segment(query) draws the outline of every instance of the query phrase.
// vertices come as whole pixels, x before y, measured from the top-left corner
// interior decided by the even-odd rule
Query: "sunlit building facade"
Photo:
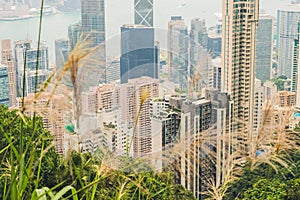
[[[121,116],[121,121],[127,123],[127,127],[131,128],[135,127],[135,131],[132,136],[133,140],[132,144],[133,150],[133,154],[136,158],[153,152],[153,148],[154,144],[152,142],[153,134],[151,130],[151,126],[150,109],[150,103],[151,99],[159,97],[159,80],[148,77],[139,77],[141,78],[131,79],[126,84],[122,84],[120,88],[120,94]]]
[[[254,90],[255,78],[255,50],[256,34],[259,17],[259,0],[253,0],[249,1],[241,0],[223,0],[223,28],[222,32],[223,36],[222,55],[222,92],[226,93],[230,96],[230,100],[234,102],[230,112],[234,121],[229,128],[230,131],[240,132],[240,140],[242,144],[252,137],[249,135],[251,131],[248,127],[252,127],[253,121]]]
[[[17,93],[16,84],[16,72],[14,62],[13,52],[11,46],[11,41],[7,39],[6,40],[2,40],[2,53],[1,51],[2,59],[2,64],[6,65],[8,70],[9,91],[10,106],[13,107],[16,105],[16,96],[17,98],[16,91]]]
[[[29,116],[33,116],[34,112],[41,117],[45,128],[49,130],[54,137],[53,143],[56,148],[56,151],[60,154],[65,154],[64,143],[64,137],[65,125],[64,120],[65,114],[64,95],[53,95],[50,93],[42,93],[38,98],[32,93],[23,99],[26,106],[26,110],[25,111]],[[17,106],[21,109],[23,101],[22,98],[17,98]]]

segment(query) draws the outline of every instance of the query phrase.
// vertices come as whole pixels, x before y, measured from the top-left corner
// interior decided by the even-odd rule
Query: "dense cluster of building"
[[[121,26],[121,56],[110,60],[106,59],[105,30],[105,0],[81,0],[81,22],[68,26],[68,38],[55,40],[56,72],[60,73],[69,57],[70,53],[80,42],[89,41],[88,46],[100,61],[95,63],[84,64],[84,72],[89,71],[83,79],[87,81],[78,97],[70,96],[73,101],[72,106],[79,106],[76,120],[67,110],[65,93],[55,94],[44,92],[40,95],[36,96],[42,86],[54,70],[49,67],[48,48],[42,43],[38,48],[28,39],[11,44],[11,40],[2,40],[2,60],[0,66],[0,103],[13,108],[28,106],[27,114],[31,115],[35,112],[42,116],[45,127],[51,131],[54,136],[54,142],[59,153],[64,154],[71,149],[93,152],[104,147],[117,155],[147,158],[156,171],[177,166],[178,180],[182,185],[193,192],[197,198],[201,199],[202,192],[206,190],[208,180],[214,180],[214,184],[219,185],[224,181],[224,168],[228,167],[225,163],[233,149],[247,151],[247,141],[253,140],[259,132],[265,107],[271,102],[277,110],[294,110],[292,128],[299,122],[300,94],[300,44],[300,2],[294,1],[289,5],[278,10],[277,24],[274,17],[259,11],[259,0],[223,0],[223,14],[219,15],[215,26],[208,28],[204,19],[192,19],[190,31],[182,16],[172,16],[168,24],[167,40],[167,52],[162,51],[155,36],[153,13],[153,0],[134,0],[134,23]],[[232,144],[220,139],[223,134],[239,133],[236,137],[238,144]],[[278,91],[276,77],[285,76],[286,80],[283,91]],[[74,87],[67,77],[62,83],[70,88]],[[73,104],[76,97],[78,104]]]

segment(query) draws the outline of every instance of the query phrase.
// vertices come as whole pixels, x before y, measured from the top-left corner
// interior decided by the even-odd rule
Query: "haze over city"
[[[300,46],[300,0],[39,0],[0,0],[0,155],[0,199],[32,199],[121,199],[214,199],[218,200],[245,199],[281,199],[296,200],[300,199]]]

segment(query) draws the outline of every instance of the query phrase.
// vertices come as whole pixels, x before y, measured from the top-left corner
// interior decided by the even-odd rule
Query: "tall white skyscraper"
[[[253,121],[254,90],[255,76],[255,48],[256,34],[259,17],[259,0],[246,1],[244,0],[223,0],[223,28],[222,32],[223,34],[222,57],[222,92],[226,93],[230,96],[230,100],[233,102],[233,106],[230,111],[234,121],[232,124],[230,131],[234,131],[240,133],[240,140],[242,144],[251,137],[249,127],[252,127]]]
[[[293,53],[294,39],[296,38],[297,34],[297,26],[298,22],[300,19],[300,5],[298,4],[291,4],[279,9],[277,15],[277,39],[278,61],[278,76],[283,75],[287,76],[288,78],[292,78],[292,73]]]

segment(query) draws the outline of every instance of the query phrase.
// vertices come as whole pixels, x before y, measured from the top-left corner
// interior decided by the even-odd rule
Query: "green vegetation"
[[[176,87],[175,90],[176,93],[179,94],[185,94],[186,92],[187,91],[181,90],[180,89]]]
[[[187,191],[180,185],[175,184],[173,175],[170,173],[155,173],[146,165],[142,165],[140,161],[132,160],[126,157],[114,158],[108,153],[98,152],[95,156],[88,153],[81,154],[76,152],[71,152],[66,160],[56,153],[52,143],[52,137],[48,131],[43,128],[43,124],[40,118],[36,118],[35,123],[35,131],[33,131],[33,120],[16,111],[9,111],[5,106],[0,106],[0,118],[1,122],[0,127],[1,134],[0,147],[1,156],[0,181],[0,199],[11,199],[15,200],[24,199],[45,199],[46,196],[55,199],[66,198],[77,199],[193,199],[193,195]],[[21,130],[25,131],[23,137],[21,137]],[[118,166],[118,163],[122,163],[119,168],[112,168]]]
[[[272,81],[276,84],[278,91],[283,91],[284,89],[284,85],[287,80],[287,77],[282,75],[283,76],[280,76],[276,78],[272,79]]]
[[[293,158],[295,161],[295,165],[290,168],[292,169],[280,168],[277,173],[270,165],[265,164],[260,166],[252,171],[247,167],[246,167],[242,177],[231,185],[230,189],[225,199],[243,199],[247,200],[258,199],[280,200],[281,199],[294,200],[298,200],[300,196],[300,160],[299,162],[300,155],[299,151],[297,154],[293,154]]]

